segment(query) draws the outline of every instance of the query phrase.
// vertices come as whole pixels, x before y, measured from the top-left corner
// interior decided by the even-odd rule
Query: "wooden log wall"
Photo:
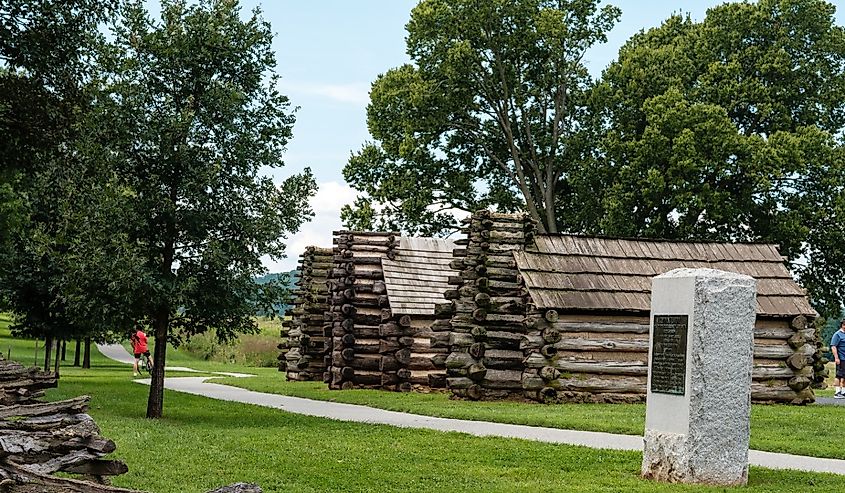
[[[649,317],[609,315],[583,315],[561,314],[554,310],[543,311],[532,310],[526,319],[526,332],[520,344],[525,356],[522,383],[526,397],[543,402],[557,401],[614,403],[644,401],[647,385],[649,338]],[[752,398],[754,402],[804,404],[815,400],[810,386],[814,376],[815,335],[806,318],[800,315],[792,319],[758,319],[755,326],[752,383]]]
[[[409,382],[413,385],[415,390],[424,390],[428,388],[446,388],[446,370],[445,363],[450,351],[448,343],[449,338],[448,325],[445,332],[442,328],[442,322],[432,316],[416,314],[410,316],[414,339],[409,362],[407,367],[410,372]],[[444,321],[448,324],[448,320]]]
[[[432,337],[432,346],[449,346],[450,352],[445,362],[448,388],[457,396],[473,399],[495,399],[522,395],[523,353],[519,346],[525,331],[524,324],[527,294],[516,266],[512,253],[514,249],[522,249],[533,240],[536,227],[527,214],[507,214],[478,211],[465,224],[466,238],[457,242],[467,247],[455,249],[452,265],[457,275],[449,281],[455,288],[444,295],[452,301],[437,306],[436,314],[440,319],[433,325],[438,329],[445,328],[448,316],[448,337],[437,329]]]
[[[394,316],[389,305],[381,262],[383,258],[394,259],[399,241],[399,233],[338,231],[334,233],[333,267],[329,274],[330,309],[329,318],[331,338],[330,368],[325,378],[331,389],[369,388],[406,391],[411,390],[410,372],[407,368],[410,358],[414,333],[408,316]]]
[[[329,354],[330,336],[326,337],[326,313],[329,307],[327,280],[333,267],[333,253],[332,249],[309,246],[299,259],[298,274],[292,308],[288,311],[289,319],[283,322],[283,331],[287,328],[287,349],[280,358],[284,358],[288,381],[322,381],[327,370],[325,356]]]

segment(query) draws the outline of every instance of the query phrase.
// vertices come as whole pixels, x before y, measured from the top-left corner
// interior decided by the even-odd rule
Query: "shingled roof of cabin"
[[[818,316],[815,310],[810,306],[804,290],[794,281],[774,244],[740,244],[621,239],[567,235],[541,235],[524,251],[514,251],[515,260],[534,303],[541,309],[640,312],[649,312],[650,306],[651,278],[676,268],[712,268],[749,275],[758,280],[757,311],[758,316],[779,317],[802,315]]]
[[[401,237],[394,260],[382,259],[384,278],[391,310],[397,314],[420,315],[433,315],[435,304],[444,302],[444,292],[449,289],[448,277],[455,274],[448,264],[453,260],[453,251],[456,245],[453,240],[433,238],[417,238]]]

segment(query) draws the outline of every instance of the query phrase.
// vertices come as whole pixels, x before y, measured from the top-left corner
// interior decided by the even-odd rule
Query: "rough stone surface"
[[[708,269],[679,269],[655,278],[651,313],[667,313],[667,304],[657,298],[662,295],[674,298],[693,297],[680,305],[691,306],[688,334],[686,395],[678,398],[661,396],[653,400],[661,402],[661,409],[649,409],[643,463],[643,475],[660,481],[731,485],[745,484],[747,480],[751,400],[750,393],[756,299],[756,282],[752,277]],[[661,429],[661,416],[674,426]],[[679,431],[677,423],[686,424],[686,432]]]

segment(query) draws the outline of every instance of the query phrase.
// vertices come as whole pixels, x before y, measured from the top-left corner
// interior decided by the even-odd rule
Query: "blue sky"
[[[282,90],[299,109],[293,138],[284,157],[285,167],[274,172],[274,177],[281,179],[310,165],[322,189],[312,202],[317,217],[288,240],[288,258],[277,261],[266,260],[265,265],[273,272],[295,268],[297,255],[308,245],[331,246],[331,230],[340,228],[339,211],[341,206],[352,201],[356,194],[344,183],[341,171],[351,152],[358,149],[368,138],[365,113],[370,85],[379,74],[408,61],[405,51],[405,25],[416,0],[325,0],[318,2],[298,0],[241,0],[245,11],[259,6],[277,34],[274,42]],[[702,19],[707,9],[725,1],[655,1],[618,0],[609,2],[622,8],[622,18],[610,34],[608,43],[594,48],[588,55],[586,62],[593,75],[597,76],[615,57],[620,46],[632,35],[641,30],[657,26],[674,12],[688,13],[696,20]],[[845,0],[832,0],[837,7],[838,24],[845,24]]]

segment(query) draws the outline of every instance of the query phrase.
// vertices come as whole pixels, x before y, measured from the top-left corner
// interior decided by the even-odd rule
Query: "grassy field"
[[[473,402],[450,399],[447,393],[394,393],[368,390],[330,391],[320,382],[286,382],[278,372],[267,371],[255,372],[258,376],[248,379],[224,379],[221,383],[263,392],[364,405],[390,410],[443,417],[617,433],[642,436],[644,429],[645,405],[595,404],[565,404],[545,405],[523,402]],[[845,459],[845,449],[830,445],[830,424],[845,418],[845,409],[831,406],[807,406],[753,405],[752,410],[751,447],[760,450]]]
[[[144,419],[148,387],[132,383],[127,366],[107,360],[94,350],[90,371],[64,366],[59,388],[49,391],[48,398],[54,400],[85,394],[93,396],[90,412],[107,436],[117,443],[116,457],[128,463],[131,472],[114,479],[116,484],[158,493],[199,492],[236,481],[258,482],[266,492],[472,491],[673,492],[717,492],[725,489],[656,484],[639,479],[640,453],[595,450],[506,439],[472,437],[460,434],[346,423],[294,415],[271,409],[212,400],[168,391],[165,395],[165,419],[154,421]],[[465,414],[476,408],[499,421],[518,421],[518,414],[536,408],[536,418],[545,413],[584,424],[604,419],[625,419],[642,412],[640,406],[610,406],[598,413],[589,405],[583,413],[568,412],[548,413],[552,407],[505,403],[493,404],[449,401],[442,395],[347,392],[330,394],[338,400],[378,401],[379,394],[409,409],[423,409],[434,415],[444,404]],[[843,484],[840,476],[766,470],[752,467],[746,492],[836,491]],[[195,360],[179,351],[171,351],[167,362],[210,370],[244,371],[244,367]],[[34,351],[34,342],[9,338],[0,321],[0,347],[11,347],[13,355]],[[259,375],[253,383],[278,381],[282,375],[270,369],[250,369]],[[314,397],[320,393],[315,384],[301,384],[288,388]],[[618,422],[607,425],[632,430],[637,424]]]
[[[115,479],[115,484],[159,493],[204,491],[216,486],[237,481],[257,481],[267,492],[378,491],[463,491],[682,492],[706,492],[725,491],[719,488],[658,485],[639,479],[639,453],[603,451],[514,440],[471,437],[459,434],[345,423],[293,415],[260,407],[221,402],[172,392],[165,393],[165,418],[154,422],[143,418],[148,388],[130,382],[124,367],[95,356],[91,370],[66,369],[59,388],[48,393],[51,400],[86,394],[92,395],[91,413],[103,430],[119,446],[115,455],[129,464],[131,473]],[[751,468],[749,491],[785,492],[800,491],[829,491],[841,485],[842,478],[830,475],[784,472]]]

